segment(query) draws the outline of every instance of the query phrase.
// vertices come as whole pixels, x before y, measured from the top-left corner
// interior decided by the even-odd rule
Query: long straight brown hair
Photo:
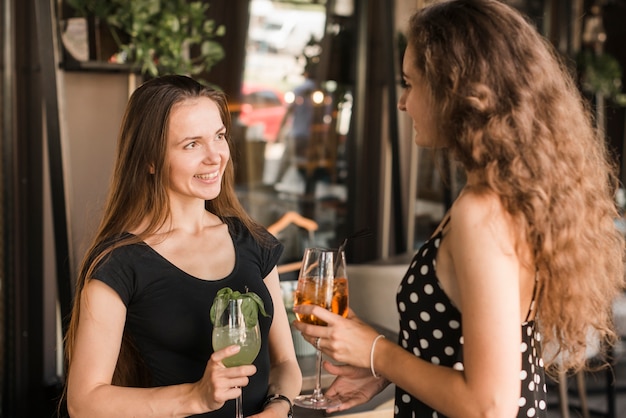
[[[218,107],[225,128],[230,151],[233,156],[233,143],[231,137],[231,119],[225,95],[219,91],[201,84],[189,77],[178,75],[168,75],[146,81],[132,94],[123,117],[119,134],[115,165],[103,216],[95,237],[84,258],[77,278],[72,312],[65,340],[65,354],[66,376],[71,366],[73,350],[80,313],[81,294],[87,280],[91,278],[95,268],[114,248],[140,242],[163,226],[169,219],[170,210],[167,192],[168,170],[166,159],[167,134],[170,115],[173,107],[183,101],[203,97],[211,99]],[[259,231],[261,227],[249,217],[236,196],[234,185],[234,165],[230,158],[224,173],[220,193],[215,199],[206,202],[206,209],[229,223],[229,217],[238,218],[250,229],[257,240],[265,241]],[[129,337],[125,334],[123,340],[112,383],[124,386],[147,386],[149,377]],[[147,227],[134,235],[125,234],[147,221]]]

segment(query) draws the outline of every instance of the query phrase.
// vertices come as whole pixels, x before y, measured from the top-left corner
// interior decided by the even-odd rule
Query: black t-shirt
[[[198,381],[202,376],[209,358],[213,352],[211,338],[213,327],[210,320],[210,308],[217,292],[226,286],[244,293],[247,289],[261,296],[269,317],[260,316],[259,321],[262,340],[261,350],[255,362],[257,372],[243,392],[244,416],[259,412],[267,392],[270,364],[267,340],[274,310],[270,294],[263,280],[273,269],[284,247],[267,232],[269,245],[260,245],[240,221],[230,217],[228,224],[235,251],[235,266],[229,275],[219,280],[209,281],[196,278],[182,271],[144,243],[125,246],[114,250],[96,270],[93,277],[112,287],[119,295],[127,308],[126,331],[133,339],[151,373],[153,386],[165,386]],[[232,418],[234,414],[234,401],[229,401],[219,410],[201,416]]]

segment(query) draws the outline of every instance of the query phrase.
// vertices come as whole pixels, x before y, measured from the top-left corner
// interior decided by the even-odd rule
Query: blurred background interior
[[[397,111],[396,103],[401,90],[400,73],[406,18],[429,0],[228,0],[174,1],[0,0],[1,95],[0,147],[0,265],[0,417],[53,417],[63,379],[62,336],[71,302],[75,272],[98,220],[110,177],[119,124],[128,97],[140,82],[165,72],[188,73],[227,92],[231,105],[238,195],[252,216],[267,227],[291,212],[316,222],[315,234],[297,224],[284,226],[276,235],[286,245],[281,265],[299,261],[307,245],[337,247],[345,238],[365,228],[372,234],[348,242],[348,264],[402,263],[434,229],[464,183],[450,160],[433,161],[427,150],[419,150],[413,145],[410,119]],[[572,69],[621,168],[620,178],[624,181],[625,99],[622,87],[626,62],[626,0],[507,0],[509,4],[523,11],[555,46]],[[297,270],[281,274],[281,280],[293,280]]]

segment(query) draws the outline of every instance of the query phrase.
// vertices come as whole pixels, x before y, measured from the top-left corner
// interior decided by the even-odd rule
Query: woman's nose
[[[406,103],[405,92],[403,92],[400,97],[398,101],[397,106],[400,111],[406,111]]]
[[[221,153],[219,147],[218,147],[214,145],[210,144],[205,147],[204,154],[205,154],[204,159],[205,162],[212,163],[218,162],[221,158]]]

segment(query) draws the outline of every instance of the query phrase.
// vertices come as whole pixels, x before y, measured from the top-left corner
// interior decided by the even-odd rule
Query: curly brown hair
[[[448,144],[448,152],[467,171],[478,177],[480,185],[498,194],[507,210],[519,226],[519,239],[530,244],[538,280],[538,319],[545,343],[557,348],[560,366],[577,370],[584,367],[588,332],[592,329],[608,347],[616,338],[612,322],[612,301],[624,288],[624,239],[613,223],[618,216],[614,195],[618,183],[615,164],[610,158],[604,138],[595,130],[593,117],[570,72],[554,49],[520,13],[498,1],[490,0],[452,0],[431,6],[411,16],[407,39],[415,57],[414,64],[429,86],[440,128],[441,140]],[[554,371],[555,358],[546,358],[547,371]]]

